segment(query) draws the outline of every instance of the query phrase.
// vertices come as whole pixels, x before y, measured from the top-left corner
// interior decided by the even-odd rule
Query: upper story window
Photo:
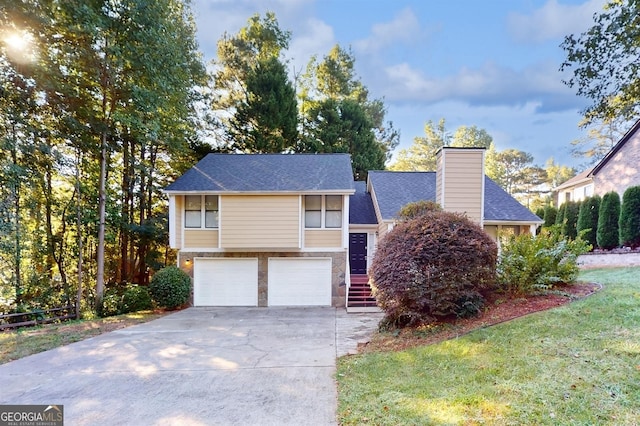
[[[305,195],[305,228],[342,228],[342,195]]]
[[[218,228],[218,195],[189,195],[185,197],[185,228]]]

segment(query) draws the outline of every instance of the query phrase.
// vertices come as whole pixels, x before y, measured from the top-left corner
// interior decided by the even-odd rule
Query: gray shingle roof
[[[354,192],[354,184],[350,156],[346,154],[209,154],[171,184],[164,189],[168,192],[280,192],[331,191]]]
[[[349,224],[377,224],[377,220],[371,196],[367,191],[366,182],[356,180],[355,185],[356,193],[350,196],[349,207]]]
[[[370,171],[368,175],[382,215],[384,220],[394,220],[400,208],[408,203],[424,200],[436,201],[436,172],[406,172]],[[484,221],[538,222],[542,221],[489,178],[485,176],[485,194]]]

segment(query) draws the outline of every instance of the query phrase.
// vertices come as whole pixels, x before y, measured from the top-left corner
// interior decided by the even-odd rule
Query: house
[[[370,172],[367,182],[353,182],[350,155],[343,154],[210,154],[165,189],[169,199],[169,224],[170,246],[178,251],[178,263],[193,279],[193,305],[198,306],[346,306],[369,306],[373,303],[368,293],[367,274],[378,239],[392,228],[399,209],[410,201],[435,200],[447,210],[464,212],[495,237],[499,229],[509,228],[515,232],[531,232],[543,222],[483,174],[484,149],[443,148],[439,154],[437,172]]]
[[[602,196],[608,192],[615,191],[622,197],[626,189],[632,186],[640,185],[640,120],[638,120],[612,148],[603,159],[592,168],[584,171],[573,178],[555,188],[557,206],[567,201],[580,201],[587,197],[594,195]]]

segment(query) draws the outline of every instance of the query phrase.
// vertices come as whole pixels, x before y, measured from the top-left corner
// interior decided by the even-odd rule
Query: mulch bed
[[[383,333],[375,334],[370,342],[358,345],[359,352],[398,351],[417,346],[427,345],[458,337],[478,328],[490,326],[533,313],[542,311],[567,304],[572,301],[586,297],[600,290],[602,286],[592,283],[576,283],[569,285],[559,286],[554,291],[544,294],[506,299],[498,295],[492,300],[488,300],[482,313],[476,317],[450,320],[418,327],[405,329],[392,333]]]

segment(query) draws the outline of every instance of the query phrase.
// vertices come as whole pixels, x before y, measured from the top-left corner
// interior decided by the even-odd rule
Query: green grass
[[[338,362],[337,376],[339,397],[338,420],[345,425],[373,424],[378,425],[533,425],[640,425],[640,278],[640,268],[596,269],[582,273],[579,279],[603,284],[604,288],[595,295],[559,308],[534,314],[495,326],[477,330],[461,338],[399,352],[371,353],[341,358]]]
[[[89,320],[78,320],[55,324],[1,331],[0,336],[0,364],[15,360],[33,354],[41,352],[98,335],[110,331],[145,322],[158,318],[165,314],[149,311],[140,311],[140,312]]]

